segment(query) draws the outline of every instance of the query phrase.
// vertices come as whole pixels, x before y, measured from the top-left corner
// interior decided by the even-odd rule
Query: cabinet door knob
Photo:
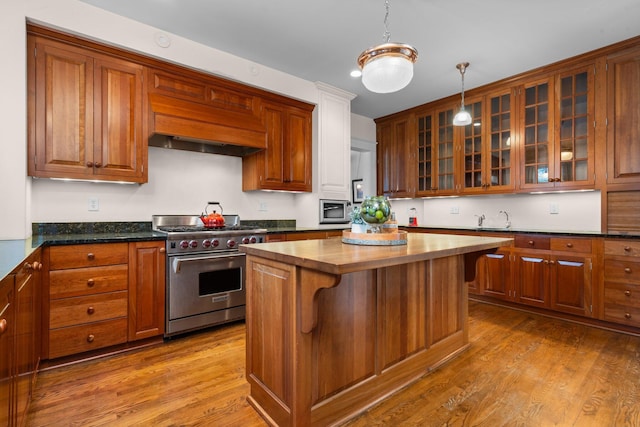
[[[87,167],[91,167],[92,168],[94,164],[92,164],[94,163],[90,161],[86,163]]]
[[[624,269],[625,273],[630,273],[632,272],[631,268],[627,267],[625,268]]]
[[[87,314],[91,315],[94,314],[95,310],[93,306],[89,306],[87,310]]]
[[[102,164],[100,162],[96,162],[94,165],[94,167],[98,168],[102,167]]]
[[[573,248],[573,244],[572,243],[568,243],[565,245],[569,248]]]
[[[95,337],[93,334],[89,334],[87,337],[87,342],[91,343],[92,342],[94,341]]]
[[[166,252],[166,248],[162,247],[159,249],[160,254],[161,253],[162,253]]]
[[[0,335],[4,334],[4,333],[8,328],[8,326],[6,318],[2,318],[0,321]]]
[[[95,283],[94,279],[88,279],[87,282],[87,286],[92,287],[93,287]]]
[[[632,296],[631,295],[631,294],[630,290],[625,290],[624,295],[628,297]]]
[[[631,250],[632,249],[628,246],[625,246],[624,249],[625,252],[630,252]]]
[[[23,267],[25,270],[30,271],[34,269],[33,265],[27,262],[26,262]]]
[[[535,241],[531,240],[527,242],[529,244],[527,245],[534,246],[534,242]]]
[[[628,320],[632,318],[630,317],[632,317],[630,313],[625,313],[624,317]]]
[[[89,260],[93,260],[95,259],[95,255],[92,253],[88,253],[87,255],[87,259]]]

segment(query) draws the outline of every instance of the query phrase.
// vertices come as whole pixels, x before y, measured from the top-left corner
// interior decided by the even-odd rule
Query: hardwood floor
[[[471,301],[469,305],[471,348],[458,357],[349,422],[348,426],[640,426],[640,338]],[[205,332],[175,339],[162,345],[125,354],[40,372],[28,419],[27,426],[262,426],[266,425],[246,401],[248,386],[244,378],[244,324],[236,323]]]

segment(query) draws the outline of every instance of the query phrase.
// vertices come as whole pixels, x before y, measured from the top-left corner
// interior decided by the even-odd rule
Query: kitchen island
[[[474,279],[476,258],[509,243],[512,239],[453,235],[409,233],[407,245],[387,246],[364,246],[344,244],[340,238],[257,244],[240,247],[247,254],[246,271],[247,301],[247,379],[251,388],[248,400],[269,424],[281,426],[324,426],[342,423],[461,352],[468,346],[467,281]]]

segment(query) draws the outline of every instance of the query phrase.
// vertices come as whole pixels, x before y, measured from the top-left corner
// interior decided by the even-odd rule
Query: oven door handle
[[[175,273],[180,272],[182,264],[187,262],[202,261],[220,259],[225,258],[238,257],[242,257],[246,254],[238,252],[238,253],[227,254],[220,256],[203,256],[187,258],[174,258],[172,265]]]

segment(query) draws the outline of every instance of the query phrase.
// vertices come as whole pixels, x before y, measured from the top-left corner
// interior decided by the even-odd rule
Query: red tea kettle
[[[222,215],[223,209],[219,202],[209,202],[205,208],[205,213],[201,214],[200,218],[203,223],[205,228],[220,228],[224,227],[225,223],[224,216]],[[217,205],[220,209],[220,213],[217,213],[214,209],[211,214],[207,212],[208,207],[212,205]]]

